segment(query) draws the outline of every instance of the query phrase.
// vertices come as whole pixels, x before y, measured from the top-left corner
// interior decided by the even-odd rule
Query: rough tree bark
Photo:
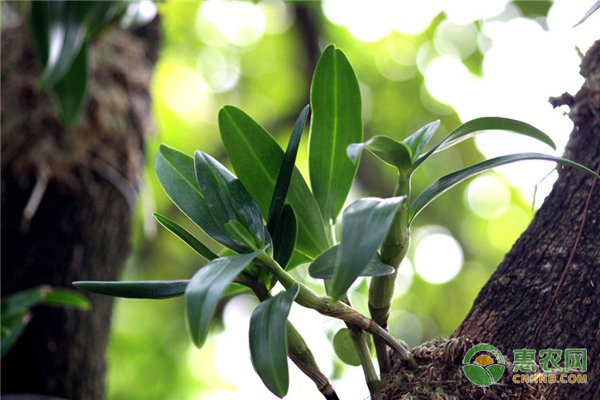
[[[527,229],[518,240],[481,291],[467,317],[449,340],[440,340],[425,344],[414,350],[415,357],[424,365],[419,373],[414,375],[406,371],[401,363],[396,363],[393,373],[386,378],[382,392],[385,399],[440,398],[474,399],[489,398],[554,399],[591,399],[599,396],[600,386],[600,184],[588,175],[570,168],[560,169],[559,177],[550,194]],[[511,382],[511,364],[498,384],[484,389],[471,384],[463,375],[460,367],[466,351],[477,342],[489,343],[499,349],[508,360],[513,360],[513,349],[548,349],[587,348],[587,384],[515,384]],[[571,110],[569,115],[575,125],[564,156],[598,171],[600,167],[600,40],[587,53],[581,65],[581,73],[586,81],[576,96],[565,95],[550,101],[555,105],[568,104]]]
[[[157,21],[133,34],[110,27],[91,47],[89,97],[85,115],[72,129],[65,129],[56,118],[48,95],[34,90],[40,69],[34,58],[25,21],[10,7],[3,3],[2,10],[1,119],[2,129],[2,296],[45,283],[58,287],[70,287],[73,280],[115,280],[128,254],[130,229],[143,160],[144,136],[152,130],[149,91],[152,66],[156,59],[158,36]],[[2,393],[36,393],[74,399],[103,399],[105,366],[104,355],[108,337],[112,298],[89,295],[93,307],[88,312],[52,307],[38,307],[33,310],[33,318],[18,342],[2,362]]]

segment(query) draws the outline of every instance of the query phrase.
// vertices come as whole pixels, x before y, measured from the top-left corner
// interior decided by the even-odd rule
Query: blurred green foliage
[[[365,138],[381,133],[401,140],[429,122],[440,118],[441,124],[434,140],[438,140],[461,123],[452,108],[435,100],[427,91],[416,57],[433,57],[436,51],[432,43],[435,30],[445,17],[439,14],[424,32],[412,36],[394,32],[378,42],[366,43],[354,39],[347,29],[329,22],[324,15],[318,2],[283,3],[275,2],[248,3],[248,12],[257,13],[259,22],[235,32],[236,17],[226,22],[213,6],[198,2],[166,2],[159,4],[163,36],[162,51],[155,71],[152,92],[157,135],[147,146],[147,194],[137,213],[138,222],[134,236],[135,251],[122,279],[189,279],[201,261],[194,252],[164,228],[156,226],[151,215],[153,209],[181,224],[218,252],[222,247],[205,236],[172,205],[159,185],[153,169],[154,157],[161,142],[190,154],[199,149],[227,162],[218,132],[217,112],[223,105],[230,104],[240,107],[274,134],[285,147],[296,116],[308,101],[309,87],[316,57],[311,52],[332,42],[346,53],[361,83]],[[435,202],[417,218],[413,228],[416,237],[407,258],[413,262],[421,228],[432,225],[442,227],[460,243],[464,256],[463,268],[455,278],[446,284],[430,284],[413,272],[411,287],[396,298],[389,325],[392,333],[414,346],[438,336],[449,336],[466,315],[479,291],[531,218],[530,206],[499,175],[495,175],[508,189],[510,206],[493,219],[482,218],[471,211],[465,199],[466,184],[450,191]],[[108,398],[112,400],[161,399],[191,399],[204,390],[226,387],[213,368],[214,356],[210,337],[201,354],[202,366],[190,355],[193,350],[184,323],[182,298],[158,301],[117,299],[108,357]],[[435,179],[452,171],[483,160],[471,140],[430,159],[413,177],[413,193],[418,194]],[[393,193],[396,171],[365,152],[349,202],[366,195],[388,197]],[[367,283],[356,284],[353,300],[359,311],[366,312]],[[479,73],[484,54],[478,49],[462,60],[472,73]],[[301,18],[296,18],[301,7],[318,29],[315,43],[311,43]],[[308,161],[305,136],[298,155],[298,165],[305,174]],[[528,13],[540,14],[547,11],[539,1],[540,6],[534,10],[526,4]],[[335,372],[341,368],[339,361],[333,359]]]

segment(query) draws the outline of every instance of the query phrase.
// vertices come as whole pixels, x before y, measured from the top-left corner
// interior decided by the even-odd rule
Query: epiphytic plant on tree
[[[208,154],[198,151],[192,157],[165,145],[161,146],[156,158],[155,169],[163,188],[175,204],[208,235],[235,253],[220,257],[183,228],[164,216],[156,215],[157,220],[209,261],[189,281],[75,282],[77,287],[98,293],[122,297],[158,299],[184,295],[188,326],[194,343],[201,348],[208,334],[210,322],[221,296],[251,290],[261,302],[251,316],[249,338],[252,361],[256,371],[270,390],[281,398],[288,392],[287,356],[312,379],[327,399],[338,398],[327,378],[320,371],[304,340],[287,319],[293,302],[328,316],[343,320],[347,326],[338,333],[333,345],[341,358],[362,365],[369,389],[374,394],[379,388],[379,379],[373,364],[366,333],[373,336],[380,369],[384,373],[390,370],[388,347],[414,368],[419,368],[405,345],[386,331],[397,270],[410,244],[410,227],[415,218],[430,202],[455,185],[470,177],[498,166],[522,160],[548,160],[580,169],[600,178],[588,168],[567,159],[539,153],[514,154],[490,159],[440,178],[411,201],[410,179],[413,172],[433,155],[479,132],[486,130],[505,130],[532,137],[554,147],[552,140],[541,131],[523,122],[499,117],[478,118],[461,125],[428,151],[423,152],[439,125],[439,121],[428,124],[400,142],[385,136],[375,136],[364,142],[361,115],[361,97],[358,82],[351,65],[342,51],[330,45],[324,52],[315,70],[311,90],[311,116],[309,147],[310,187],[294,165],[301,135],[309,115],[309,106],[305,107],[298,117],[285,153],[268,132],[240,109],[228,105],[219,112],[219,126],[224,145],[236,176]],[[334,228],[354,180],[360,155],[364,148],[398,169],[397,182],[391,198],[362,198],[349,205],[341,214],[341,238],[335,238]],[[370,319],[352,308],[347,293],[353,282],[362,276],[372,276],[369,292]],[[310,276],[324,280],[327,296],[320,296],[290,273],[291,269],[309,264]],[[274,295],[270,292],[278,281],[286,290]]]

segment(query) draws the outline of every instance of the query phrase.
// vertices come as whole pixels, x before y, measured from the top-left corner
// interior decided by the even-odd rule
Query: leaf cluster
[[[163,216],[156,215],[158,221],[208,261],[188,281],[76,282],[76,286],[93,292],[122,297],[161,298],[184,295],[188,327],[195,344],[200,348],[205,342],[217,304],[224,294],[236,290],[236,285],[243,285],[254,293],[262,303],[252,312],[249,339],[253,366],[267,387],[280,398],[288,392],[287,355],[297,361],[306,352],[303,340],[287,320],[293,302],[353,323],[333,343],[341,359],[360,363],[366,371],[372,371],[369,350],[361,331],[376,326],[376,341],[387,340],[384,328],[389,310],[373,315],[375,323],[351,309],[347,292],[359,276],[372,276],[372,283],[391,279],[392,290],[370,292],[370,304],[388,304],[393,294],[393,280],[399,263],[406,252],[412,222],[425,207],[449,189],[468,178],[497,166],[528,159],[548,160],[575,167],[599,177],[587,168],[572,161],[549,155],[534,153],[513,154],[484,161],[440,178],[411,201],[410,180],[414,171],[432,156],[482,131],[491,130],[509,131],[534,138],[554,148],[554,143],[547,135],[527,123],[499,117],[478,118],[460,126],[425,152],[440,123],[435,120],[400,142],[387,136],[375,136],[364,141],[361,117],[361,97],[358,81],[348,60],[341,50],[329,45],[325,50],[314,73],[311,89],[311,104],[300,112],[285,152],[270,133],[240,109],[229,105],[220,110],[218,118],[221,136],[235,175],[208,154],[198,151],[192,157],[166,145],[161,146],[156,157],[155,169],[161,184],[172,202],[211,238],[235,253],[219,256],[182,227]],[[361,198],[344,207],[355,178],[361,154],[366,149],[398,170],[398,182],[390,198]],[[310,186],[295,165],[299,143],[310,112],[309,161]],[[302,264],[313,278],[322,279],[329,297],[318,296],[287,273]],[[287,290],[273,296],[271,291],[278,280]],[[341,236],[338,241],[333,232],[341,212]],[[310,356],[304,360],[315,372],[318,368]]]
[[[43,69],[38,84],[39,89],[48,90],[55,103],[60,119],[68,126],[73,124],[82,111],[86,99],[88,79],[88,43],[113,21],[119,21],[122,28],[132,28],[142,26],[149,22],[154,16],[140,12],[141,2],[101,1],[30,1],[29,26],[36,55]]]
[[[32,317],[31,310],[35,306],[43,304],[47,305],[67,307],[72,307],[84,310],[89,309],[90,305],[88,300],[72,290],[51,287],[46,285],[25,290],[3,297],[0,302],[0,315],[1,357],[4,357],[16,342],[27,326]]]

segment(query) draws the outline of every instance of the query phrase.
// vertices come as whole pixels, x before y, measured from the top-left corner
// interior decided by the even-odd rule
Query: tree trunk
[[[155,60],[158,35],[157,21],[135,34],[110,28],[91,46],[89,71],[89,99],[84,116],[70,129],[64,128],[57,119],[48,95],[34,88],[41,71],[33,56],[26,23],[13,8],[2,4],[1,120],[2,128],[2,296],[42,284],[70,288],[73,280],[115,280],[128,254],[131,224],[143,162],[144,135],[151,130],[149,87],[152,65]],[[89,295],[93,307],[87,311],[41,306],[33,309],[32,318],[23,335],[2,362],[2,393],[34,393],[74,399],[103,399],[105,365],[104,354],[108,338],[112,301],[110,297]]]
[[[415,357],[423,364],[420,375],[409,374],[399,362],[383,386],[384,399],[411,399],[420,394],[426,398],[446,398],[475,399],[487,398],[560,399],[591,399],[598,395],[600,384],[600,188],[600,184],[587,174],[571,168],[564,168],[548,197],[530,225],[515,244],[481,291],[467,317],[449,340],[441,340],[428,343],[414,350]],[[597,172],[600,168],[600,40],[588,52],[581,65],[581,73],[586,79],[585,84],[576,96],[564,95],[560,98],[551,100],[554,105],[567,104],[571,107],[570,116],[575,125],[564,156],[589,167]],[[539,351],[543,349],[565,350],[571,348],[587,348],[587,384],[518,384],[512,383],[513,369],[513,350],[524,349],[538,350],[536,359],[539,366]],[[469,382],[461,370],[464,354],[476,343],[490,343],[501,351],[508,360],[506,371],[498,384],[481,388]],[[559,365],[564,367],[564,357]]]

